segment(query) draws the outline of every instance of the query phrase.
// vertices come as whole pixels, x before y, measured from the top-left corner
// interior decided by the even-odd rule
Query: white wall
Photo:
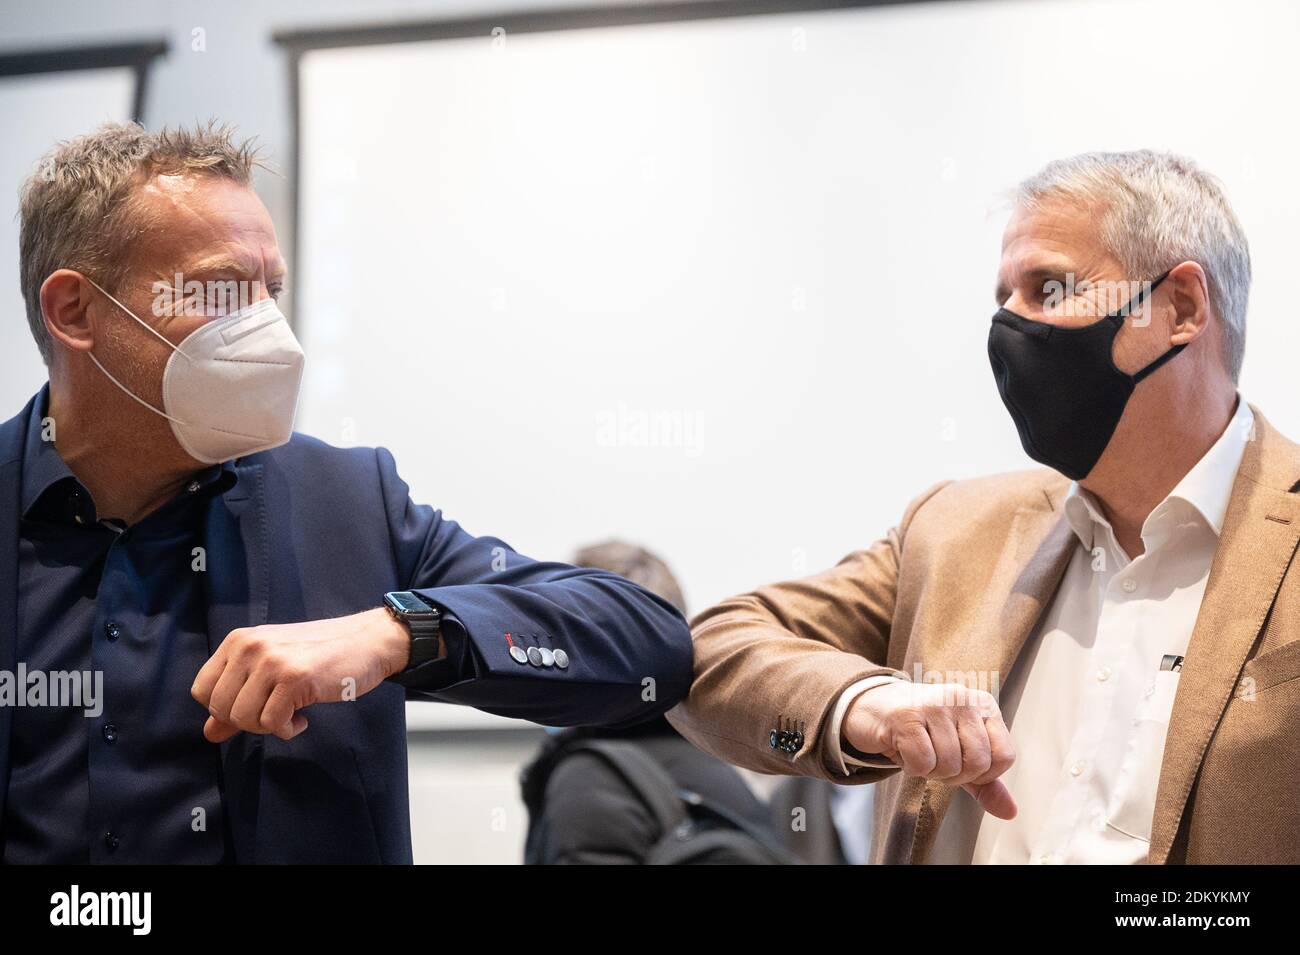
[[[5,149],[0,152],[0,224],[0,293],[0,419],[4,420],[21,408],[45,379],[45,367],[28,330],[19,280],[19,237],[17,223],[20,184],[32,174],[38,160],[54,142],[80,133],[105,121],[129,120],[135,84],[133,70],[111,69],[0,78],[0,121],[5,122]]]

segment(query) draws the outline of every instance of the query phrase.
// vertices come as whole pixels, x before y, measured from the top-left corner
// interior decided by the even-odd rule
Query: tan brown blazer
[[[688,699],[668,715],[675,726],[697,745],[733,763],[766,773],[807,775],[857,783],[877,781],[875,862],[924,862],[955,789],[890,770],[865,771],[848,779],[831,770],[839,742],[824,733],[831,709],[845,687],[871,674],[924,669],[994,675],[1000,687],[1058,586],[1077,541],[1061,509],[1070,481],[1050,469],[1038,469],[937,485],[909,504],[899,525],[881,540],[814,577],[769,586],[723,602],[694,619],[695,679]],[[1300,863],[1300,566],[1294,566],[1300,523],[1300,447],[1274,430],[1254,406],[1255,426],[1234,483],[1219,543],[1181,673],[1163,757],[1148,859],[1154,863]]]

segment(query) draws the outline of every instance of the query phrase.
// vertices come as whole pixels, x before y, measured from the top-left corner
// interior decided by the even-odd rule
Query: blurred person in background
[[[875,786],[843,786],[810,776],[793,776],[784,779],[772,789],[769,804],[773,826],[785,848],[805,863],[827,865],[864,865],[870,863],[872,838]]]
[[[530,816],[524,861],[534,864],[779,864],[795,859],[779,847],[765,808],[736,769],[696,748],[680,736],[665,719],[659,718],[626,729],[572,728],[553,735],[523,773],[521,789]],[[575,564],[616,573],[656,593],[684,614],[687,607],[680,586],[665,563],[642,547],[614,540],[581,549],[574,557]]]

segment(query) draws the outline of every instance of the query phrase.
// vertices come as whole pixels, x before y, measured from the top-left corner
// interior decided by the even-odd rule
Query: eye
[[[187,296],[183,295],[178,296],[175,314],[188,316],[205,315],[205,299],[202,293],[194,293]]]
[[[267,288],[268,293],[273,300],[277,301],[284,290],[284,283],[279,282],[269,284]]]

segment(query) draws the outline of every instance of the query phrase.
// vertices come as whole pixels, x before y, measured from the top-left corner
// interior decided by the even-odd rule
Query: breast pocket
[[[1300,640],[1296,640],[1271,650],[1248,661],[1242,671],[1242,679],[1237,695],[1257,694],[1269,689],[1300,678]]]
[[[1180,674],[1175,671],[1159,671],[1149,683],[1139,707],[1115,790],[1111,795],[1107,817],[1108,826],[1120,833],[1149,843],[1159,778],[1170,716]]]

